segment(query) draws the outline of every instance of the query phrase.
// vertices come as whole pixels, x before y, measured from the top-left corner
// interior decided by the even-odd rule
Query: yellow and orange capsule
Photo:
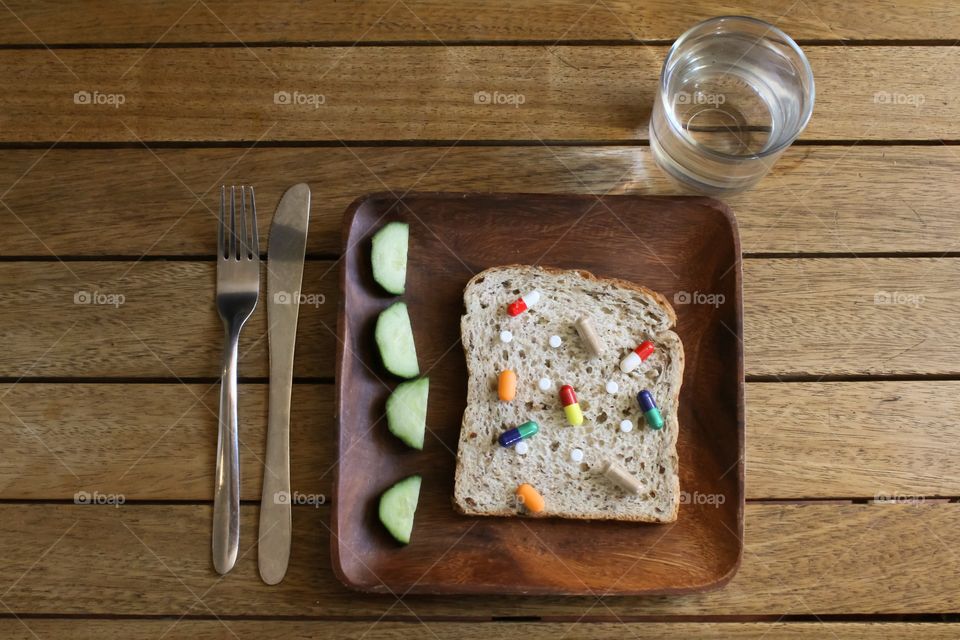
[[[508,369],[501,372],[498,379],[498,396],[501,401],[507,402],[511,401],[515,398],[517,385],[517,377],[514,371]]]

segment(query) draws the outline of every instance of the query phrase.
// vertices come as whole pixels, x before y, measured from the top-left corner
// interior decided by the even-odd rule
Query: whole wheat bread
[[[471,515],[518,515],[515,488],[528,482],[542,494],[547,505],[543,515],[568,518],[668,522],[676,520],[680,498],[676,444],[678,432],[677,409],[684,364],[682,343],[671,329],[677,321],[673,309],[660,294],[622,280],[599,278],[585,271],[565,271],[529,266],[513,265],[489,269],[475,276],[465,288],[461,334],[469,374],[467,402],[458,445],[454,503],[460,512]],[[498,445],[498,435],[529,420],[539,423],[540,432],[527,440],[527,454]],[[643,483],[639,494],[630,494],[599,473],[598,469],[606,458],[614,461]],[[560,385],[573,385],[585,417],[583,427],[569,427],[557,395]],[[654,342],[656,349],[641,369],[626,375],[618,369],[621,358],[646,338]],[[589,317],[605,348],[600,358],[591,358],[574,325],[583,314]],[[662,431],[647,427],[635,396],[644,388],[652,393],[665,422]],[[514,370],[518,379],[516,398],[508,403],[498,400],[497,376],[504,368]],[[507,315],[506,305],[533,289],[541,293],[540,302],[515,318]],[[573,449],[583,450],[583,460],[576,464],[569,455]],[[563,339],[560,348],[551,348],[548,339],[556,334]],[[537,382],[547,376],[553,384],[543,392]],[[619,423],[628,418],[634,429],[622,433]],[[605,388],[610,379],[620,386],[612,395]],[[502,342],[500,335],[505,329],[514,335],[509,343]]]

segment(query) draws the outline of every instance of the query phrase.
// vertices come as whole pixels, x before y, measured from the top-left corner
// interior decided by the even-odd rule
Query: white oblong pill
[[[513,333],[508,330],[503,330],[500,334],[500,339],[503,343],[507,343],[511,342],[513,338]]]
[[[539,387],[542,391],[549,391],[552,386],[552,381],[548,378],[545,377],[540,379],[538,383]]]
[[[620,430],[625,433],[629,433],[633,428],[633,424],[631,420],[627,419],[620,422]]]
[[[553,348],[557,348],[561,346],[562,342],[561,336],[554,335],[549,338],[549,345]]]
[[[576,448],[570,451],[570,458],[572,462],[578,463],[582,461],[584,456],[583,452],[580,448]]]
[[[616,394],[619,390],[619,386],[617,382],[613,380],[611,380],[606,383],[606,390],[608,394]]]
[[[516,453],[520,455],[524,455],[528,453],[529,447],[526,442],[522,440],[515,445],[515,449]]]

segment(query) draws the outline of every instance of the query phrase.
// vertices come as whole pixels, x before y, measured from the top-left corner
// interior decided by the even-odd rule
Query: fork
[[[220,391],[219,423],[216,468],[212,544],[213,564],[218,573],[225,574],[233,568],[237,557],[239,542],[239,478],[237,391],[238,345],[240,331],[256,306],[259,294],[260,264],[255,198],[253,187],[240,186],[241,211],[238,220],[236,186],[230,186],[229,219],[227,221],[226,185],[221,187],[218,243],[216,305],[225,329],[225,339]],[[249,194],[249,225],[248,220],[248,190]]]

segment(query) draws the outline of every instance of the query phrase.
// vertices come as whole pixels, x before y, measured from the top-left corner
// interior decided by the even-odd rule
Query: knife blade
[[[277,584],[283,579],[289,562],[292,529],[289,451],[289,426],[294,353],[309,216],[311,193],[308,185],[302,183],[290,187],[282,197],[272,222],[268,243],[267,268],[269,367],[269,393],[267,441],[259,526],[258,563],[261,579],[268,584]]]

